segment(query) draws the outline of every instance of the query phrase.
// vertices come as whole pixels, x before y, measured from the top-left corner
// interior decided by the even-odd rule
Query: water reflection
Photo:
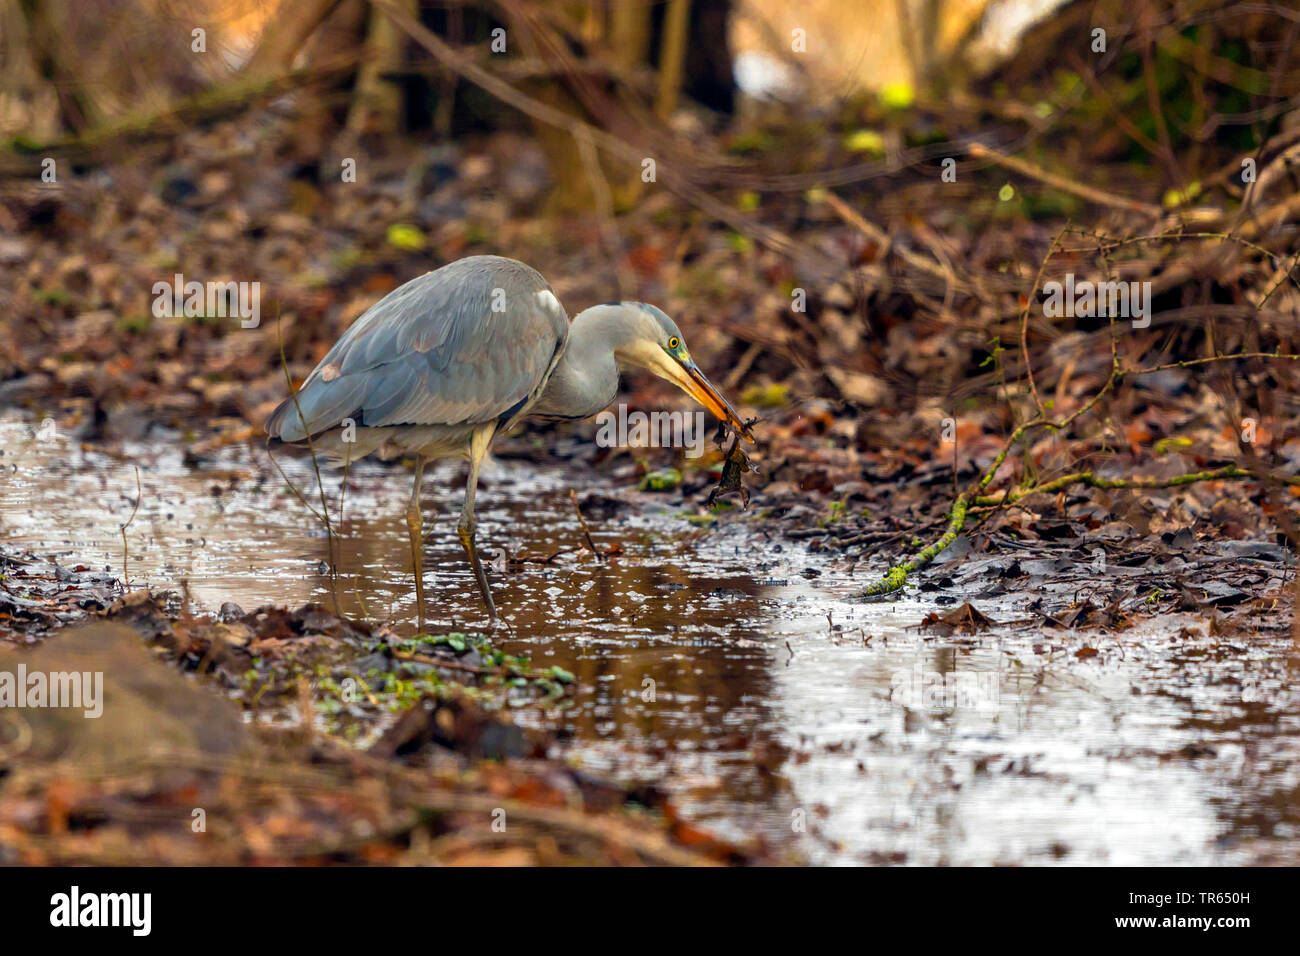
[[[1212,637],[1196,616],[1170,618],[1110,637],[1001,628],[975,636],[933,637],[915,626],[935,605],[918,599],[868,606],[846,600],[857,584],[812,556],[772,544],[755,524],[732,522],[700,532],[657,497],[604,489],[627,506],[589,522],[598,546],[620,545],[621,555],[604,564],[583,551],[564,473],[505,461],[486,473],[480,496],[480,540],[496,557],[490,574],[500,610],[514,631],[498,641],[544,667],[556,663],[578,676],[578,693],[570,708],[550,716],[565,734],[564,755],[592,771],[671,789],[684,811],[737,839],[760,838],[824,862],[1149,864],[1295,862],[1300,810],[1300,704],[1295,694],[1296,651],[1281,633]],[[142,503],[128,534],[132,586],[174,587],[184,580],[193,600],[211,610],[232,599],[245,608],[337,598],[344,613],[386,620],[409,634],[415,613],[403,508],[407,488],[404,473],[362,463],[351,475],[338,547],[338,582],[323,571],[330,550],[323,531],[250,450],[231,451],[218,464],[191,471],[174,445],[136,446],[119,458],[81,448],[28,442],[3,446],[0,525],[8,541],[121,572],[121,536],[136,491],[132,463],[141,462]],[[429,472],[425,493],[430,628],[478,628],[484,616],[453,530],[461,496],[459,467],[449,463]],[[1003,622],[1025,616],[1012,599],[980,608]],[[310,468],[294,462],[286,467],[300,487],[309,487]],[[1090,640],[1098,654],[1074,656]],[[801,574],[816,562],[815,586]]]

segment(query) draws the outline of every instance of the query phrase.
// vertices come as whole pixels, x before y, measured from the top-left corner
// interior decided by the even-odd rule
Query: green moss
[[[118,318],[117,325],[120,331],[127,334],[141,334],[149,331],[152,325],[152,316],[145,314],[138,314],[130,316],[122,316]]]
[[[61,306],[65,305],[71,302],[73,297],[71,293],[66,290],[57,288],[53,289],[43,289],[39,290],[34,294],[37,302],[48,305]]]

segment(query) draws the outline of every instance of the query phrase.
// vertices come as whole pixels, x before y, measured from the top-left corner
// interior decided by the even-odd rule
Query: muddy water
[[[934,638],[915,627],[936,605],[917,598],[870,606],[849,600],[862,580],[763,533],[759,523],[732,521],[698,529],[663,497],[593,485],[589,478],[500,461],[487,470],[480,497],[480,540],[497,558],[491,576],[498,605],[514,632],[497,642],[543,666],[559,664],[578,676],[577,700],[558,716],[568,759],[594,772],[669,789],[687,814],[735,839],[757,839],[817,862],[1158,864],[1296,862],[1300,852],[1300,701],[1293,685],[1298,656],[1282,637],[1211,637],[1197,617],[1164,618],[1116,636],[1003,627],[972,637]],[[337,585],[326,572],[327,539],[315,521],[266,466],[261,451],[229,450],[215,464],[186,468],[177,442],[125,447],[118,456],[83,449],[65,436],[36,441],[13,422],[0,423],[0,536],[36,551],[122,572],[120,526],[130,515],[138,463],[143,499],[127,534],[131,587],[187,587],[193,601],[213,610],[230,600],[245,608],[339,598],[345,612],[385,620],[410,633],[414,609],[403,507],[410,487],[406,473],[364,463],[354,469],[345,496]],[[427,475],[424,493],[430,629],[475,628],[484,621],[453,531],[460,502],[460,467],[447,463]],[[590,522],[597,544],[622,548],[606,565],[579,549],[580,531],[567,490],[576,483],[580,494],[596,490],[623,504]],[[1017,600],[979,605],[998,621],[1024,617]],[[285,463],[300,488],[312,488],[309,466]],[[504,553],[552,560],[506,566]],[[338,477],[325,483],[337,512]]]

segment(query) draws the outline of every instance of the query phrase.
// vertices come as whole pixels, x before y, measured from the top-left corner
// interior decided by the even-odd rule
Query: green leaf
[[[885,153],[885,143],[881,134],[873,130],[861,129],[849,134],[844,140],[844,147],[852,152],[861,152],[883,157]]]
[[[386,237],[389,245],[402,251],[419,251],[424,249],[426,245],[426,238],[423,232],[416,226],[402,223],[396,223],[389,226]]]
[[[906,82],[894,82],[884,85],[878,95],[880,103],[888,109],[897,110],[907,109],[912,106],[915,100],[915,92],[912,86]]]
[[[1172,436],[1174,437],[1163,438],[1157,441],[1154,446],[1153,451],[1157,456],[1162,455],[1175,450],[1187,448],[1194,444],[1193,440],[1189,438],[1180,436]]]

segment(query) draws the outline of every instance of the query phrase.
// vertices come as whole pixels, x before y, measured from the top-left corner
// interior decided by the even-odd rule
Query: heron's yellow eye
[[[680,343],[679,339],[674,336],[669,339],[668,344],[668,348],[671,350],[675,350],[679,347]]]

